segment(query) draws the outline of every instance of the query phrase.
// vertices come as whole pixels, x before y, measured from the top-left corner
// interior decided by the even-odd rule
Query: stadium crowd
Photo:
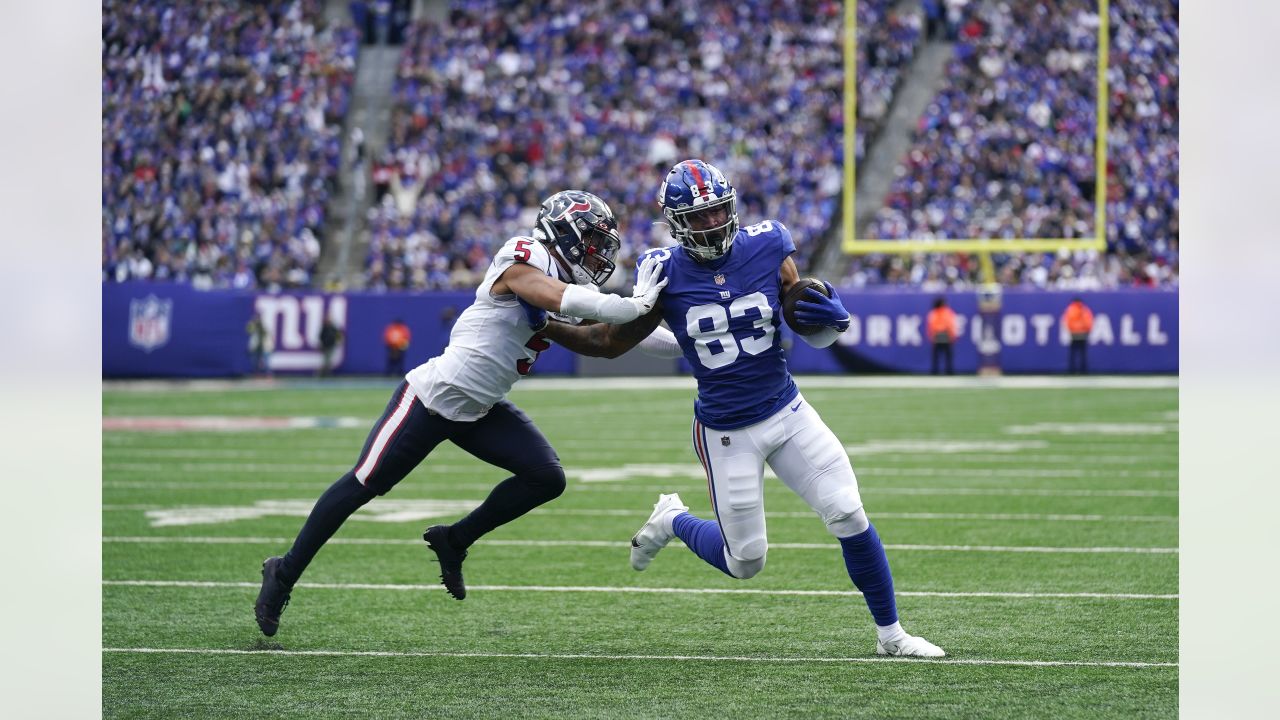
[[[954,24],[955,54],[947,66],[944,84],[919,121],[913,146],[900,165],[890,194],[865,233],[868,238],[1095,238],[1095,149],[1098,16],[1095,3],[1083,0],[1018,4],[983,0],[953,5],[963,11]],[[1111,4],[1110,21],[1113,30],[1107,75],[1110,95],[1106,200],[1108,253],[1014,254],[997,257],[1002,284],[1084,289],[1130,285],[1176,285],[1178,246],[1177,193],[1177,3],[1117,0]],[[978,274],[972,258],[920,254],[912,258],[890,257],[854,258],[848,276],[852,285],[902,284],[944,287],[971,284]]]
[[[493,241],[530,230],[541,193],[559,187],[584,187],[604,197],[619,217],[624,260],[642,248],[671,242],[663,229],[655,227],[657,183],[673,162],[696,155],[716,164],[738,185],[743,223],[774,217],[789,223],[803,264],[832,221],[841,186],[842,88],[840,2],[783,0],[767,3],[712,2],[681,4],[656,0],[526,3],[465,0],[453,2],[446,24],[420,23],[410,29],[396,83],[390,147],[372,169],[378,203],[368,212],[368,280],[372,288],[435,288],[473,284],[484,269]],[[888,0],[869,0],[859,3],[865,34],[863,91],[871,98],[859,123],[860,136],[875,131],[898,81],[898,69],[910,59],[921,25],[919,12],[899,17]]]
[[[620,267],[644,247],[670,243],[655,205],[656,184],[672,162],[697,155],[719,166],[738,185],[743,223],[777,217],[789,225],[804,269],[836,217],[842,182],[842,4],[832,0],[678,3],[667,0],[555,0],[538,6],[507,0],[452,0],[446,21],[409,24],[394,86],[390,141],[370,158],[374,198],[364,222],[366,286],[373,289],[434,289],[472,286],[481,278],[495,243],[530,230],[542,194],[559,187],[585,187],[611,202],[624,238]],[[199,287],[276,288],[310,286],[326,234],[325,213],[339,165],[340,130],[349,102],[359,35],[351,25],[325,26],[317,0],[179,3],[152,0],[103,1],[103,279],[188,281]],[[880,131],[904,71],[926,36],[956,43],[941,87],[921,117],[886,201],[862,236],[889,239],[1005,237],[1094,237],[1097,16],[1091,0],[1013,3],[996,0],[926,0],[918,4],[863,0],[859,4],[857,158]],[[1007,285],[1084,289],[1178,283],[1177,1],[1112,0],[1111,14],[1106,252],[997,255],[999,278]],[[853,257],[843,281],[854,286],[964,287],[978,282],[976,257],[953,254]],[[629,273],[616,273],[613,286],[629,283]]]
[[[901,80],[903,71],[912,59],[921,36],[924,22],[922,13],[915,10],[906,10],[887,0],[865,1],[857,2],[857,46],[856,71],[858,83],[857,110],[856,159],[860,162],[864,159],[868,144],[882,127]]]
[[[275,288],[309,286],[324,237],[326,203],[334,186],[340,151],[339,130],[349,102],[358,36],[351,27],[325,27],[316,0],[247,3],[219,0],[180,4],[155,0],[104,0],[102,14],[102,261],[104,281],[159,280],[189,282],[198,287]]]

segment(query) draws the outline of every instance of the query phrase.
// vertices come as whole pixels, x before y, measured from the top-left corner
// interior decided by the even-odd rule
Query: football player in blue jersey
[[[665,285],[653,310],[629,323],[571,325],[548,321],[535,308],[528,308],[532,329],[572,350],[590,356],[615,357],[638,345],[653,355],[684,356],[692,366],[698,389],[692,428],[693,447],[706,473],[715,520],[701,519],[689,513],[677,494],[661,494],[652,514],[632,539],[631,565],[643,571],[662,548],[677,536],[699,557],[730,577],[745,579],[758,574],[765,564],[767,546],[763,484],[765,463],[816,511],[842,548],[845,565],[854,585],[862,592],[877,626],[877,654],[941,658],[943,650],[925,639],[905,633],[898,620],[892,577],[883,545],[863,509],[856,478],[843,445],[799,391],[788,370],[780,341],[781,299],[799,279],[791,235],[783,223],[770,219],[740,229],[736,207],[737,192],[717,167],[694,158],[674,165],[659,188],[658,200],[677,245],[648,251],[643,257],[661,260]],[[817,347],[830,346],[852,321],[828,283],[829,297],[810,286],[796,306],[796,321],[823,329],[800,338]],[[658,327],[664,319],[671,331]]]

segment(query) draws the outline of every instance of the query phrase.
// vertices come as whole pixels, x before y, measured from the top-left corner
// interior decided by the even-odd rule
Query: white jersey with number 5
[[[443,353],[407,373],[406,379],[425,406],[445,418],[458,421],[474,421],[484,416],[492,406],[503,399],[518,380],[529,372],[540,351],[547,349],[550,343],[529,328],[525,313],[514,294],[492,295],[492,286],[508,267],[516,263],[528,264],[554,278],[564,280],[558,266],[545,246],[532,238],[517,236],[507,241],[495,255],[482,282],[476,290],[474,302],[458,317],[451,331],[449,343]]]

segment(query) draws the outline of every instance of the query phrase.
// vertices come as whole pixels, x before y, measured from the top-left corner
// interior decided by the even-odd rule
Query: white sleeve
[[[675,359],[681,357],[683,353],[674,334],[670,330],[658,325],[651,334],[639,343],[637,347],[643,352],[654,357]]]
[[[819,331],[809,335],[803,335],[796,333],[804,342],[815,348],[826,348],[833,344],[842,333],[834,327],[824,327]]]
[[[560,312],[571,316],[613,324],[622,324],[634,320],[640,316],[642,308],[634,298],[623,298],[616,295],[599,293],[575,284],[568,284],[564,291],[560,306]]]

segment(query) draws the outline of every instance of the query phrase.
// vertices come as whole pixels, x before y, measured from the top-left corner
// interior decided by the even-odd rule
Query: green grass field
[[[472,549],[466,568],[470,593],[463,603],[446,596],[420,537],[424,526],[461,517],[505,474],[444,445],[392,492],[356,515],[320,554],[295,592],[276,638],[262,638],[251,613],[263,558],[285,551],[317,496],[354,462],[370,425],[389,399],[392,382],[150,390],[109,387],[103,394],[103,712],[107,717],[679,717],[689,712],[711,717],[1171,717],[1178,710],[1178,428],[1176,387],[1060,386],[1022,388],[966,383],[845,383],[801,378],[801,390],[849,449],[869,514],[887,545],[904,626],[948,650],[944,661],[877,659],[870,615],[845,573],[839,547],[814,514],[774,478],[765,482],[771,552],[766,570],[750,581],[732,581],[674,542],[643,574],[629,568],[627,540],[648,515],[659,491],[679,491],[695,514],[709,514],[706,486],[688,439],[693,391],[530,381],[511,395],[556,445],[569,475],[569,490],[555,502],[493,533]],[[181,418],[325,418],[315,428],[148,431],[113,429],[128,416],[174,425]]]

